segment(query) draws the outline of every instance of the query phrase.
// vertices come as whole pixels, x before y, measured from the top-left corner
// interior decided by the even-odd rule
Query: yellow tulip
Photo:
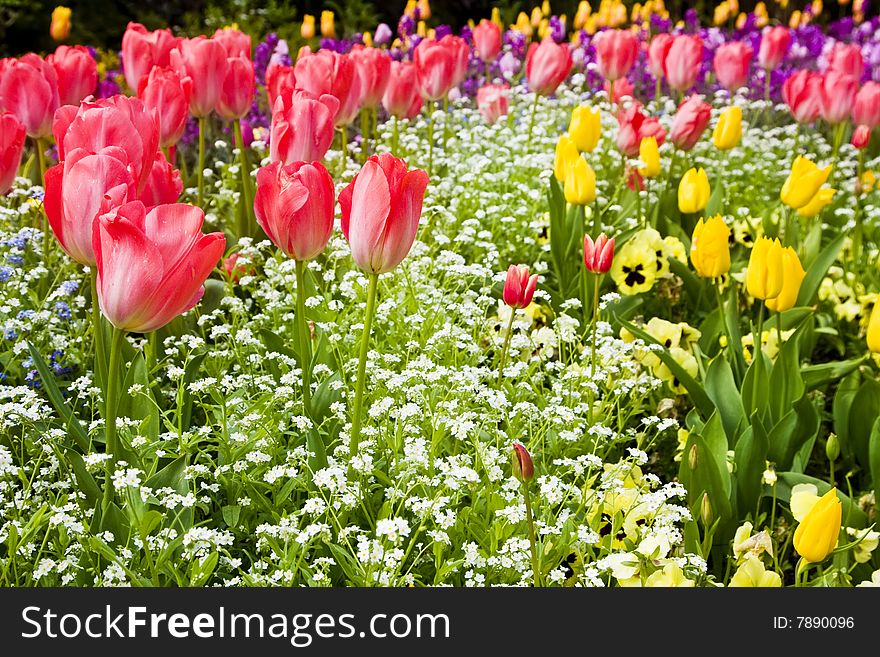
[[[793,163],[791,171],[782,188],[780,194],[781,201],[793,209],[798,209],[808,204],[826,181],[831,171],[831,165],[820,170],[815,163],[802,156],[798,156]]]
[[[823,208],[831,203],[836,190],[831,188],[821,188],[811,200],[804,206],[797,210],[798,215],[807,218],[815,217]]]
[[[564,194],[566,202],[576,205],[586,205],[596,200],[596,176],[593,170],[582,157],[577,156],[576,160],[566,168],[566,173],[564,183]]]
[[[867,331],[867,345],[870,351],[876,353],[880,353],[880,298],[874,304],[869,320]]]
[[[825,560],[837,545],[841,524],[841,505],[837,495],[836,488],[831,488],[815,505],[798,526],[794,535],[793,544],[796,551],[805,561],[812,563],[818,563]]]
[[[714,11],[714,25],[720,26],[726,23],[730,16],[730,10],[727,5],[722,3],[717,6]]]
[[[710,195],[710,188],[707,175],[703,168],[697,169],[691,168],[684,174],[679,185],[678,192],[678,200],[679,208],[682,213],[694,213],[699,212],[705,208],[708,202]]]
[[[373,42],[372,35],[370,32],[364,32],[362,36],[363,42],[366,47],[371,47],[373,46]]]
[[[334,12],[325,9],[321,14],[320,25],[321,33],[323,37],[332,38],[336,37]]]
[[[716,278],[728,272],[730,268],[730,255],[729,242],[730,230],[720,215],[716,215],[705,221],[701,217],[694,230],[691,243],[691,261],[695,269],[700,276],[706,278]]]
[[[417,7],[417,0],[408,0],[404,10],[405,15],[411,18],[415,18],[415,11]]]
[[[500,9],[497,7],[493,7],[491,14],[491,21],[497,25],[503,32],[503,24],[501,18]]]
[[[530,23],[533,28],[537,28],[540,24],[543,17],[543,13],[539,7],[535,7],[532,11],[530,19]]]
[[[746,284],[748,292],[754,298],[765,300],[775,298],[781,293],[783,286],[783,249],[778,239],[770,239],[766,237],[759,237],[752,249],[746,275]]]
[[[418,21],[416,28],[416,32],[418,36],[423,37],[423,38],[427,36],[427,25],[425,21]]]
[[[767,307],[776,312],[782,312],[791,308],[795,305],[801,284],[806,274],[796,253],[792,247],[786,247],[782,253],[783,282],[781,291],[775,298],[765,300]]]
[[[53,40],[58,41],[63,41],[68,38],[71,28],[71,20],[72,10],[64,6],[57,6],[53,11],[51,17],[50,34]]]
[[[586,106],[575,107],[572,113],[568,131],[569,137],[574,143],[578,151],[583,152],[591,152],[597,144],[601,134],[600,119],[600,113],[598,109],[594,111],[590,108]]]
[[[639,173],[646,178],[655,178],[661,173],[659,148],[655,137],[650,136],[644,138],[640,141],[639,158],[645,166],[639,169]]]
[[[588,17],[592,11],[589,2],[586,0],[581,0],[578,6],[573,22],[573,26],[575,30],[581,30],[584,26]]]
[[[566,173],[567,169],[575,160],[580,158],[577,148],[574,143],[567,134],[563,134],[558,140],[555,152],[554,175],[558,182],[564,182],[566,178]]]
[[[417,4],[419,11],[420,19],[427,20],[431,18],[431,10],[429,0],[418,0]]]
[[[312,39],[315,35],[315,19],[314,15],[304,14],[301,29],[301,37],[305,39]]]
[[[742,134],[742,110],[740,106],[733,105],[729,107],[722,112],[713,133],[713,142],[716,148],[720,150],[729,150],[736,146],[740,141]]]

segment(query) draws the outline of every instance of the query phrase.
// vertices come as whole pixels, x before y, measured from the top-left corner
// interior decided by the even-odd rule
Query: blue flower
[[[69,320],[71,318],[72,314],[70,307],[67,303],[63,301],[55,302],[55,309],[58,317],[65,320]]]

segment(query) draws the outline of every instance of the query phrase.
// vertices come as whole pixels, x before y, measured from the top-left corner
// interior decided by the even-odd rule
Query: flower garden
[[[876,495],[880,480],[880,275],[880,23],[854,2],[846,18],[830,21],[818,1],[800,8],[760,3],[748,14],[727,0],[702,25],[695,11],[672,17],[661,3],[582,2],[567,17],[545,3],[530,14],[478,16],[456,31],[433,20],[428,2],[410,2],[398,23],[343,33],[332,14],[298,17],[295,39],[225,25],[205,36],[129,23],[117,52],[69,44],[0,61],[0,586],[520,586],[843,587],[880,585]],[[52,37],[63,43],[76,16],[60,7],[53,16]]]

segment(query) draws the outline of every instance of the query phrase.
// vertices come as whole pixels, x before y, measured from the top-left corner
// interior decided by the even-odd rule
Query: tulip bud
[[[526,448],[522,443],[515,441],[513,445],[511,464],[513,476],[522,482],[527,482],[534,478],[534,465],[531,456]]]
[[[71,20],[72,10],[64,6],[57,6],[53,11],[51,16],[50,35],[54,41],[63,41],[67,39],[70,33],[71,27]]]
[[[596,146],[601,135],[600,116],[599,110],[594,111],[585,105],[574,109],[572,114],[568,132],[569,137],[574,143],[578,151],[583,152],[591,152]]]
[[[589,235],[585,235],[584,240],[584,260],[587,271],[596,274],[603,274],[608,272],[611,267],[614,255],[614,246],[615,242],[614,238],[609,239],[603,232],[596,240],[595,244]]]
[[[320,27],[322,36],[328,38],[336,38],[335,21],[334,12],[327,10],[321,12]]]
[[[873,353],[880,353],[880,302],[875,302],[868,323],[866,339],[869,350]]]
[[[655,137],[650,136],[642,139],[639,146],[639,158],[645,166],[639,169],[639,173],[646,178],[650,178],[657,177],[661,171],[659,150],[657,141]]]
[[[693,444],[689,452],[688,457],[688,465],[691,470],[695,470],[699,463],[699,451],[697,445]]]
[[[793,544],[796,551],[806,562],[819,563],[825,560],[833,551],[837,544],[841,526],[841,503],[837,496],[836,488],[832,488],[817,501],[798,526],[794,535]]]
[[[752,249],[746,275],[746,284],[748,292],[752,297],[763,300],[772,299],[778,296],[782,290],[783,284],[783,249],[778,239],[770,239],[766,237],[760,237],[755,243]]]
[[[708,203],[710,195],[710,188],[707,174],[703,168],[697,169],[691,168],[685,173],[680,182],[678,192],[678,200],[679,208],[682,213],[694,213],[699,212],[705,208]]]
[[[700,512],[700,517],[705,527],[711,527],[714,518],[714,514],[708,492],[704,492],[701,503]]]
[[[795,305],[801,284],[806,274],[801,264],[797,254],[792,247],[786,247],[782,252],[782,270],[783,274],[782,289],[776,297],[766,300],[767,307],[776,312],[782,312],[791,308]]]
[[[871,136],[871,128],[865,125],[858,125],[854,131],[851,142],[852,146],[857,149],[862,150],[866,148],[869,144]]]
[[[742,108],[739,106],[732,106],[723,111],[713,132],[713,143],[718,150],[728,150],[734,147],[739,143],[742,133]]]
[[[730,253],[729,242],[730,230],[720,215],[716,215],[707,220],[700,219],[693,232],[691,244],[691,260],[695,269],[700,276],[706,278],[716,278],[728,272],[730,268]]]
[[[586,205],[596,200],[596,176],[593,170],[582,157],[578,156],[571,166],[567,167],[564,185],[564,194],[566,202],[575,205]]]
[[[830,433],[826,442],[825,452],[828,459],[832,463],[838,459],[840,454],[840,443],[839,439],[835,433]]]
[[[802,156],[798,156],[793,163],[791,171],[780,192],[780,198],[785,204],[794,209],[798,209],[806,205],[816,194],[827,179],[831,171],[831,165],[820,170],[815,163]]]
[[[576,146],[569,136],[564,134],[558,139],[555,152],[554,173],[554,177],[561,183],[565,183],[567,169],[580,157]]]
[[[313,15],[305,14],[301,25],[300,32],[302,38],[307,40],[312,39],[315,35],[315,18]]]
[[[506,277],[505,284],[503,290],[503,299],[505,303],[513,309],[521,308],[525,308],[531,303],[537,284],[538,274],[530,275],[528,266],[524,265],[510,265]]]

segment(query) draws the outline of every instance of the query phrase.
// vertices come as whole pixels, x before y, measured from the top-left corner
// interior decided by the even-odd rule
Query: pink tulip
[[[821,116],[827,122],[833,125],[846,121],[849,117],[854,105],[858,88],[858,81],[852,76],[833,70],[829,70],[823,76],[821,88]]]
[[[286,89],[294,90],[296,86],[295,81],[295,72],[293,66],[286,66],[279,64],[270,64],[267,68],[265,73],[267,97],[270,108],[274,107],[275,102],[282,92]]]
[[[691,149],[700,139],[711,117],[711,105],[703,101],[702,96],[698,95],[692,95],[682,102],[677,111],[673,121],[670,133],[670,139],[676,147],[686,151]]]
[[[453,67],[452,88],[459,86],[464,80],[467,75],[470,52],[470,48],[467,43],[463,38],[452,35],[446,35],[440,41],[441,44],[446,44],[453,51]]]
[[[320,162],[295,162],[285,166],[276,161],[258,170],[257,175],[257,188],[254,205],[257,221],[269,237],[288,257],[301,261],[314,259],[325,249],[332,233],[334,218],[334,184],[329,172]]]
[[[428,183],[428,174],[419,168],[408,172],[405,161],[387,153],[370,158],[351,182],[339,195],[342,230],[351,247],[353,259],[360,268],[368,273],[379,274],[391,271],[406,257],[415,239],[420,218],[424,193]]]
[[[15,115],[9,112],[0,114],[0,195],[5,195],[11,188],[18,171],[26,137],[26,130],[24,126]]]
[[[502,116],[507,115],[508,111],[508,100],[507,96],[508,88],[506,85],[485,85],[477,90],[477,106],[487,124],[493,124]]]
[[[206,235],[201,232],[204,214],[200,208],[184,204],[160,205],[148,211],[139,200],[121,206],[99,217],[93,224],[93,247],[96,259],[98,301],[104,316],[117,328],[131,332],[146,333],[160,328],[195,306],[204,294],[204,283],[223,255],[226,242],[222,232]]]
[[[857,80],[861,80],[864,70],[864,59],[861,51],[861,47],[856,43],[845,44],[837,41],[829,54],[827,70],[833,70],[846,75],[852,76]]]
[[[414,52],[413,61],[415,67],[419,89],[422,96],[428,101],[436,101],[444,97],[454,85],[454,79],[457,73],[457,67],[460,65],[457,48],[451,47],[451,42],[442,40],[438,41],[426,38],[419,42]]]
[[[217,109],[223,89],[228,67],[226,50],[221,42],[202,36],[182,40],[171,56],[172,64],[180,76],[189,76],[192,81],[192,91],[190,99],[190,111],[195,118],[205,117]]]
[[[241,57],[248,60],[251,60],[251,37],[233,28],[225,28],[221,29],[217,29],[212,37],[214,40],[218,41],[223,45],[228,57]]]
[[[503,299],[506,304],[513,309],[525,308],[531,304],[533,297],[537,285],[538,275],[534,274],[530,276],[528,266],[524,265],[510,265],[507,273],[503,290]]]
[[[222,88],[221,94],[216,107],[217,114],[222,118],[229,120],[234,119],[240,119],[247,114],[251,107],[254,99],[255,85],[255,76],[253,63],[247,58],[239,56],[227,57],[227,69]]]
[[[772,27],[768,26],[763,29],[758,55],[758,62],[760,67],[769,70],[776,69],[783,61],[790,45],[791,37],[791,33],[789,27],[779,26]]]
[[[553,93],[570,72],[572,65],[572,59],[569,47],[565,44],[556,44],[551,37],[545,37],[540,44],[533,42],[529,48],[526,60],[526,74],[529,90],[540,96],[548,96]]]
[[[388,86],[391,73],[391,59],[387,51],[377,48],[367,48],[356,45],[349,55],[355,65],[356,71],[360,81],[360,103],[362,107],[374,109],[378,107]]]
[[[666,33],[659,33],[651,40],[648,51],[648,67],[655,79],[662,79],[665,75],[665,61],[674,39],[673,35]]]
[[[182,179],[179,171],[168,162],[161,151],[156,151],[155,160],[145,186],[138,198],[149,208],[159,205],[174,203],[178,201],[183,189]]]
[[[486,63],[490,63],[494,61],[500,53],[502,45],[502,35],[501,28],[494,22],[486,19],[482,19],[472,32],[475,50],[479,58]]]
[[[854,131],[851,141],[852,146],[859,150],[867,148],[871,137],[871,128],[865,125],[859,125]]]
[[[71,46],[60,45],[53,54],[47,56],[46,61],[54,68],[58,82],[59,105],[78,105],[85,98],[93,93],[97,85],[98,78],[97,71],[97,63],[86,48],[82,46]]]
[[[596,57],[599,72],[606,80],[615,81],[626,76],[634,65],[639,53],[639,39],[633,32],[626,30],[614,29],[601,32],[595,39]]]
[[[360,99],[360,87],[354,63],[349,57],[329,50],[322,49],[315,53],[306,52],[299,57],[294,68],[297,89],[304,90],[317,97],[328,95],[335,97],[338,101],[336,112],[339,116],[334,115],[335,125],[342,125],[350,122],[352,104],[355,108]],[[349,119],[341,122],[340,119]]]
[[[666,134],[659,121],[656,117],[648,117],[641,110],[641,105],[636,102],[618,112],[618,131],[616,141],[618,148],[628,157],[635,157],[639,155],[641,141],[647,137],[655,137],[658,147],[664,143]]]
[[[620,104],[625,97],[634,98],[634,85],[626,78],[621,78],[615,82],[613,90],[613,98],[610,99],[616,104]],[[604,86],[605,91],[610,94],[611,92],[611,85],[610,81],[607,81]]]
[[[666,79],[672,89],[683,92],[695,86],[702,62],[703,43],[701,39],[697,36],[681,35],[675,37],[664,61]]]
[[[52,123],[54,112],[59,106],[58,80],[54,68],[37,55],[30,53],[17,60],[8,60],[0,76],[0,110],[12,112],[26,128],[28,136],[35,139],[43,139],[52,133]]]
[[[414,63],[393,61],[391,65],[389,81],[382,99],[382,105],[390,115],[400,118],[412,119],[420,112],[423,102],[422,97],[420,93],[416,67]]]
[[[189,115],[189,107],[193,81],[188,77],[181,78],[172,67],[154,67],[147,76],[141,78],[138,96],[149,110],[153,110],[157,113],[160,135],[159,145],[164,148],[170,147],[178,142],[184,133]]]
[[[720,84],[731,92],[747,85],[749,78],[749,70],[753,52],[752,48],[743,42],[729,42],[722,45],[716,50],[713,61],[713,69]]]
[[[880,83],[872,81],[868,81],[861,88],[856,95],[852,111],[852,115],[853,123],[857,125],[866,125],[870,130],[880,126]]]
[[[170,29],[164,29],[150,32],[142,24],[130,22],[127,27],[122,39],[122,61],[125,79],[129,89],[138,90],[141,78],[147,76],[154,66],[168,67],[171,63],[170,56],[171,51],[177,47],[181,39],[172,35]]]
[[[585,266],[588,272],[599,274],[607,273],[611,267],[614,255],[615,239],[610,239],[603,233],[596,239],[595,244],[589,235],[585,235],[583,249]]]
[[[288,164],[299,161],[317,161],[322,159],[332,143],[334,132],[334,121],[338,108],[338,98],[328,94],[317,97],[308,92],[288,89],[281,93],[273,109],[270,137],[270,157],[272,161],[279,161]]]
[[[788,106],[795,120],[802,125],[814,122],[820,116],[823,78],[820,74],[806,70],[801,70],[787,78],[783,85],[782,92],[783,98]]]

